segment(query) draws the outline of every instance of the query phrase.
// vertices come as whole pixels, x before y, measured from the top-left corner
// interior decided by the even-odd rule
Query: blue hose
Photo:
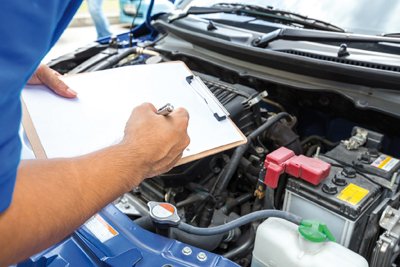
[[[262,211],[257,211],[244,216],[220,226],[213,227],[207,228],[201,228],[192,226],[188,224],[182,222],[178,225],[178,229],[188,233],[198,235],[205,236],[221,234],[227,232],[243,225],[251,222],[256,220],[270,217],[274,217],[281,218],[296,224],[300,225],[302,218],[293,214],[287,212],[276,210],[260,210]]]

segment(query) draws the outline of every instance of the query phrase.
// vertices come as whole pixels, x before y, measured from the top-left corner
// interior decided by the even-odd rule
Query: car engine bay
[[[339,244],[365,258],[371,266],[394,266],[400,251],[400,194],[398,190],[400,161],[395,158],[400,157],[399,121],[400,112],[396,115],[378,108],[369,108],[367,103],[348,94],[322,88],[320,81],[311,81],[315,88],[307,87],[296,74],[287,71],[279,74],[287,76],[287,80],[277,79],[262,66],[224,55],[192,44],[167,31],[152,40],[136,40],[137,47],[124,47],[120,44],[127,41],[127,36],[112,39],[108,42],[94,43],[50,62],[50,67],[66,75],[141,64],[161,64],[172,61],[183,61],[206,85],[231,115],[232,120],[248,139],[248,143],[239,147],[176,167],[164,174],[145,180],[135,189],[114,201],[114,205],[140,227],[146,230],[225,257],[242,266],[251,266],[258,230],[264,219],[257,219],[224,233],[211,235],[198,235],[189,233],[177,228],[154,223],[147,205],[152,202],[169,203],[175,206],[180,220],[188,225],[205,229],[224,225],[258,211],[269,210],[284,211],[307,219],[317,219],[325,223]],[[326,175],[313,175],[315,166],[326,166]]]

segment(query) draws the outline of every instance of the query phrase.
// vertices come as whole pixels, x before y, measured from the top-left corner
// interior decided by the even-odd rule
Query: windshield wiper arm
[[[170,23],[178,19],[184,18],[185,17],[189,15],[209,14],[218,13],[231,13],[236,11],[237,10],[232,8],[214,7],[200,7],[194,6],[187,9],[189,10],[178,12],[179,13],[174,13],[167,18]]]
[[[195,6],[191,7],[186,11],[183,11],[179,13],[172,14],[168,19],[170,23],[178,19],[184,18],[189,15],[220,13],[237,14],[239,15],[244,14],[254,17],[266,17],[273,18],[291,23],[295,23],[300,24],[307,27],[314,28],[321,30],[331,31],[338,32],[345,32],[345,30],[339,27],[323,21],[315,19],[309,18],[306,16],[300,15],[296,13],[272,9],[271,7],[265,8],[256,5],[234,4],[229,4],[222,3],[213,5],[212,7],[199,7]]]
[[[345,43],[348,42],[371,43],[387,42],[394,43],[400,43],[400,38],[395,38],[374,36],[370,36],[344,33],[328,32],[317,31],[304,29],[282,28],[284,29],[279,29],[258,37],[252,41],[252,45],[256,47],[260,47],[264,48],[271,42],[277,40],[307,41],[318,42],[341,42]]]
[[[307,26],[324,30],[340,32],[345,32],[345,30],[339,27],[328,22],[316,19],[303,15],[293,12],[275,9],[271,6],[263,7],[256,5],[252,5],[236,3],[219,3],[212,6],[217,7],[227,8],[228,7],[235,8],[241,13],[265,16],[270,16],[272,15],[278,19],[285,20],[291,22],[300,24],[304,26]]]
[[[400,33],[385,33],[387,34],[377,35],[380,36],[387,37],[391,37],[400,38]]]

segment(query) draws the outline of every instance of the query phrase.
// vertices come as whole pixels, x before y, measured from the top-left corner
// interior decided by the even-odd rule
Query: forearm
[[[124,139],[118,144],[90,154],[70,159],[58,159],[22,161],[19,166],[17,178],[11,205],[0,215],[0,266],[7,266],[23,260],[55,244],[79,227],[95,213],[120,196],[135,187],[145,178],[151,177],[169,171],[178,161],[182,156],[183,150],[189,145],[190,139],[187,133],[189,116],[186,110],[178,108],[168,116],[159,116],[155,107],[147,102],[134,108],[125,128]]]
[[[2,250],[0,254],[0,266],[16,263],[58,242],[72,232],[105,206],[140,183],[143,178],[139,166],[135,166],[126,159],[133,157],[132,153],[124,150],[123,146],[114,146],[84,156],[68,159],[32,160],[24,161],[20,164],[11,206],[4,212],[0,216],[0,246]]]

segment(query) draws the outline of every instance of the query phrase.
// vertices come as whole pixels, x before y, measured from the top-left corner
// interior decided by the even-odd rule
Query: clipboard
[[[44,159],[48,158],[32,119],[24,100],[21,95],[22,111],[22,124],[33,151],[37,159]],[[247,142],[247,138],[237,127],[230,118],[229,113],[226,119],[233,125],[236,130],[241,136],[244,139],[242,140],[203,151],[203,152],[185,157],[180,159],[175,166],[178,166],[193,161],[231,149],[244,144]],[[161,64],[178,63],[182,63],[190,73],[194,76],[186,64],[180,61],[175,61],[173,62],[163,63]],[[221,105],[218,100],[215,99],[219,105]],[[80,75],[86,75],[84,74],[77,74]],[[70,76],[65,76],[67,78]],[[73,76],[77,75],[70,75]]]

